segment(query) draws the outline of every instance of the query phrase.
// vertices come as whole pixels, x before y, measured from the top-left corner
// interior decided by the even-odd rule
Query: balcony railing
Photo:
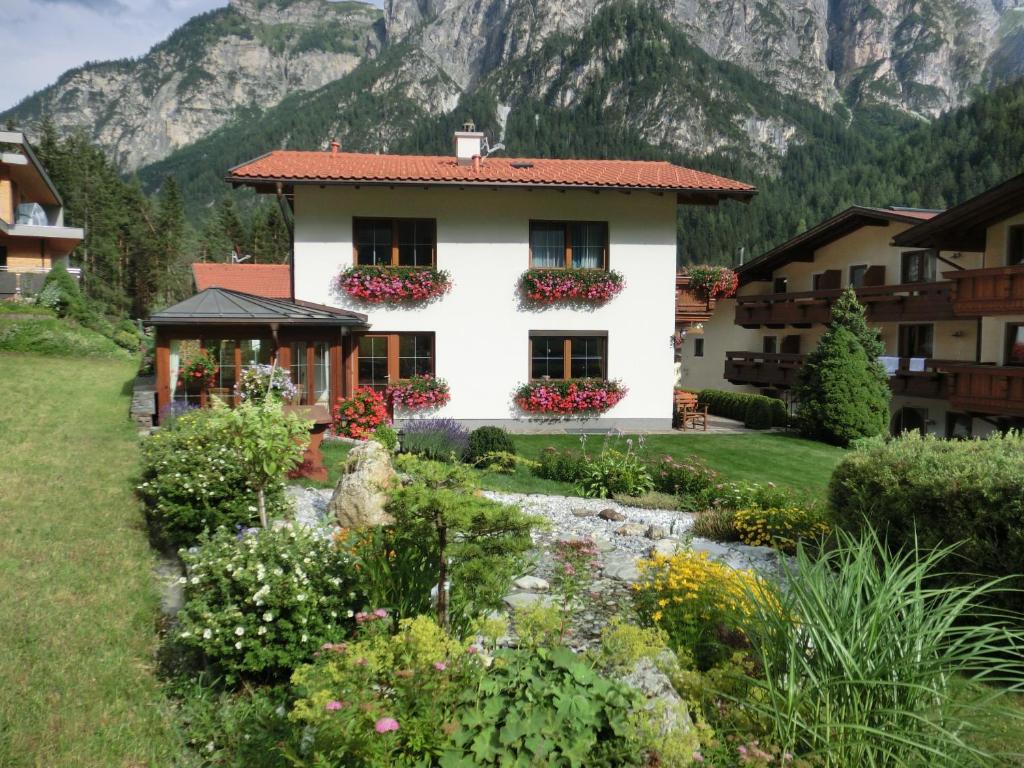
[[[959,316],[980,316],[1024,313],[1024,265],[1017,265],[946,272],[942,274],[954,284],[953,303],[954,312]]]
[[[676,273],[676,325],[688,323],[703,322],[709,320],[715,309],[715,299],[704,299],[689,287],[689,279],[687,275]]]
[[[878,286],[866,286],[856,289],[858,299],[866,305],[868,319],[873,322],[900,322],[945,320],[954,318],[952,298],[952,283],[941,281]],[[792,326],[805,327],[829,322],[832,305],[842,293],[842,289],[824,289],[806,292],[791,292],[739,297],[736,302],[735,323],[747,328]]]
[[[46,275],[50,270],[49,268],[13,269],[7,266],[0,266],[0,298],[9,298],[15,296],[32,296],[38,293],[42,288]],[[80,279],[82,269],[70,267],[66,270],[76,279]]]
[[[727,352],[724,376],[730,383],[769,388],[789,388],[795,385],[798,374],[805,361],[805,354],[781,353]],[[955,361],[915,358],[899,358],[897,368],[889,377],[890,388],[895,395],[915,397],[944,399],[947,395],[946,385],[942,372],[942,367]]]
[[[971,413],[1014,416],[1024,416],[1024,367],[1002,366],[962,363],[949,363],[941,367],[948,381],[948,398],[953,409]]]

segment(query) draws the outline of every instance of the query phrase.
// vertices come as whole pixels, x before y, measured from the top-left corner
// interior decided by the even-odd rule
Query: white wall
[[[674,377],[671,337],[674,329],[676,230],[675,196],[647,193],[530,191],[526,190],[298,187],[295,194],[295,298],[368,313],[372,332],[433,331],[436,335],[436,373],[450,384],[453,400],[437,414],[467,421],[499,421],[521,417],[510,400],[514,388],[528,379],[528,340],[530,331],[608,331],[608,377],[621,379],[630,390],[626,398],[599,420],[602,426],[649,428],[669,426]],[[452,272],[454,288],[437,302],[412,308],[361,304],[333,290],[338,273],[352,264],[352,218],[369,216],[434,218],[437,222],[437,267]],[[626,289],[602,307],[580,309],[557,306],[536,310],[521,306],[517,281],[529,265],[528,235],[530,219],[608,221],[610,242],[609,266],[625,275]]]

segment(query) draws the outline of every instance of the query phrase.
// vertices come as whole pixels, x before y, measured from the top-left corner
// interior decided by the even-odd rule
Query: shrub
[[[67,357],[96,357],[126,360],[130,357],[129,353],[109,339],[89,329],[80,327],[58,319],[41,317],[36,319],[7,319],[0,315],[0,351],[21,352]]]
[[[699,510],[715,507],[732,509],[755,508],[763,509],[796,506],[798,502],[796,494],[786,488],[773,483],[735,482],[724,482],[710,487],[702,496],[696,497],[695,502]]]
[[[655,486],[660,492],[684,496],[699,496],[705,493],[716,484],[718,475],[701,460],[694,456],[690,456],[683,460],[676,461],[673,457],[665,455],[657,465],[653,475]]]
[[[789,419],[785,403],[781,400],[757,394],[708,389],[698,391],[698,402],[701,407],[706,406],[711,414],[743,422],[750,428],[786,427]],[[752,409],[756,410],[755,421],[766,426],[756,426],[746,423],[749,412],[754,416]],[[764,413],[770,411],[770,421]]]
[[[829,502],[837,526],[848,531],[875,530],[895,549],[917,545],[926,550],[962,542],[956,554],[963,564],[941,578],[941,583],[961,584],[970,579],[969,572],[995,577],[1020,575],[1024,554],[1024,434],[1013,433],[978,441],[947,441],[910,433],[888,441],[869,441],[843,458],[833,474],[829,488]],[[1024,611],[1024,595],[1006,592],[998,598],[1001,605]]]
[[[189,546],[204,531],[210,532],[222,526],[250,525],[258,519],[257,487],[242,456],[229,447],[231,442],[225,421],[212,409],[196,409],[182,414],[142,443],[142,481],[137,490],[147,507],[147,514],[162,539],[173,546]],[[283,471],[278,479],[264,487],[268,517],[282,517],[289,508],[284,498]]]
[[[798,549],[796,564],[787,574],[787,589],[767,603],[758,600],[745,626],[757,672],[749,676],[742,706],[765,725],[768,740],[798,754],[814,754],[823,766],[989,766],[1003,763],[978,744],[978,734],[1008,722],[1019,729],[1024,713],[1008,702],[1009,689],[1022,683],[1020,661],[1024,647],[1022,629],[992,618],[978,603],[1006,586],[990,582],[978,586],[928,587],[939,573],[950,569],[947,549],[909,549],[895,555],[870,532],[856,538],[840,532],[836,547],[815,558]]]
[[[832,530],[824,518],[815,508],[808,509],[801,507],[787,507],[783,508],[751,508],[735,510],[733,524],[741,542],[753,546],[770,546],[788,553],[794,553],[797,543],[803,540],[816,540],[828,535]]]
[[[350,398],[339,398],[333,409],[334,430],[337,435],[362,440],[368,440],[378,426],[389,423],[390,419],[387,406],[383,396],[371,388],[358,388]]]
[[[606,768],[644,764],[643,747],[631,738],[635,732],[630,720],[631,713],[642,705],[642,696],[623,684],[601,676],[584,660],[565,648],[540,648],[521,651],[499,651],[494,664],[476,688],[467,691],[459,715],[460,728],[453,733],[455,749],[440,760],[441,768],[453,768],[457,766],[560,765],[575,768]]]
[[[295,524],[269,529],[242,529],[238,534],[223,527],[212,535],[202,534],[197,550],[180,551],[188,572],[184,579],[185,603],[178,615],[180,643],[197,649],[233,678],[250,675],[278,677],[309,659],[324,642],[336,642],[348,635],[354,626],[353,610],[361,606],[365,599],[355,578],[354,559],[327,539],[299,525]]]
[[[691,532],[696,536],[713,540],[726,542],[739,540],[739,536],[734,523],[735,510],[724,507],[711,507],[696,514]]]
[[[608,498],[617,492],[637,497],[654,489],[654,482],[649,471],[636,455],[630,451],[622,453],[613,449],[604,449],[601,454],[586,461],[582,474],[576,485],[582,496],[593,498]]]
[[[459,461],[465,456],[469,442],[469,434],[457,421],[447,418],[433,418],[431,419],[419,419],[406,423],[402,430],[401,443],[401,450],[405,453],[415,454],[436,461]]]
[[[269,398],[273,398],[285,402],[290,402],[297,396],[297,387],[292,383],[289,373],[286,369],[274,365],[264,364],[260,364],[243,368],[236,386],[236,390],[241,400],[259,403]]]
[[[385,424],[380,424],[374,430],[372,434],[372,439],[384,446],[387,450],[392,452],[396,450],[398,446],[398,436],[397,432],[391,425]]]
[[[535,469],[538,463],[512,453],[500,452],[491,452],[483,455],[472,464],[476,467],[487,471],[494,471],[506,474],[514,474],[520,466],[528,469]]]
[[[500,427],[494,426],[483,426],[475,429],[469,434],[468,441],[467,461],[475,462],[486,454],[497,453],[517,454],[516,447],[509,433]]]
[[[47,307],[57,312],[59,317],[69,317],[77,318],[83,312],[85,305],[78,283],[70,274],[62,263],[57,263],[49,270],[44,279],[41,291],[36,298],[37,304]]]
[[[752,397],[747,403],[744,415],[744,426],[750,429],[754,429],[758,430],[771,428],[773,424],[772,402],[772,398]],[[776,400],[773,402],[782,402]]]
[[[553,447],[548,447],[543,450],[540,456],[538,465],[533,472],[540,478],[571,483],[577,482],[583,475],[587,461],[585,454],[572,451],[563,451]]]
[[[798,403],[797,420],[802,434],[811,438],[843,446],[859,438],[876,436],[885,432],[888,424],[891,394],[886,373],[877,359],[883,350],[876,333],[867,328],[864,309],[858,302],[853,289],[847,289],[832,308],[831,323],[819,342],[818,347],[808,356],[799,372],[794,394]]]
[[[409,378],[388,387],[386,397],[393,406],[400,407],[406,410],[418,410],[438,408],[450,402],[450,392],[449,385],[445,380],[428,375],[414,375]]]
[[[365,624],[359,641],[347,644],[332,643],[322,648],[315,662],[297,669],[292,679],[299,695],[289,718],[304,727],[307,756],[316,765],[358,766],[383,768],[398,765],[432,764],[450,745],[450,735],[457,722],[457,707],[466,690],[475,689],[484,669],[475,646],[451,639],[432,619],[424,616],[401,621],[396,635],[365,631],[374,627],[373,621]]]
[[[731,653],[730,644],[742,643],[744,623],[752,611],[752,594],[763,594],[768,601],[773,600],[769,587],[750,571],[741,571],[708,559],[707,553],[683,549],[671,557],[655,554],[651,559],[638,562],[643,579],[634,587],[637,608],[644,623],[665,630],[672,648],[690,654],[700,669],[705,670],[725,660]]]

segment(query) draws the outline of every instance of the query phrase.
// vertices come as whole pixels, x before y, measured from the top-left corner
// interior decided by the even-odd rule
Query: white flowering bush
[[[268,529],[242,528],[236,532],[223,527],[211,535],[203,534],[196,549],[180,551],[188,574],[182,578],[186,600],[178,616],[177,638],[183,645],[197,649],[233,680],[243,677],[285,678],[291,670],[306,662],[326,643],[337,643],[349,636],[355,627],[355,610],[365,604],[353,556],[330,540],[294,522]]]
[[[146,505],[148,516],[161,539],[175,547],[192,545],[202,531],[214,531],[220,526],[248,525],[259,519],[257,488],[241,453],[234,448],[231,426],[221,411],[196,409],[177,417],[172,424],[146,439],[142,446],[143,468],[138,493]],[[263,489],[269,518],[284,516],[288,510],[284,492],[284,472],[279,480]]]
[[[276,365],[259,364],[243,368],[236,385],[236,389],[242,401],[261,402],[269,398],[276,399],[287,403],[295,399],[298,391],[287,370]]]

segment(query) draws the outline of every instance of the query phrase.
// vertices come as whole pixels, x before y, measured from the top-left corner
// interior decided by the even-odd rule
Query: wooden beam
[[[155,363],[157,410],[155,422],[158,425],[162,413],[171,405],[170,360],[169,341],[159,328],[156,328]]]

